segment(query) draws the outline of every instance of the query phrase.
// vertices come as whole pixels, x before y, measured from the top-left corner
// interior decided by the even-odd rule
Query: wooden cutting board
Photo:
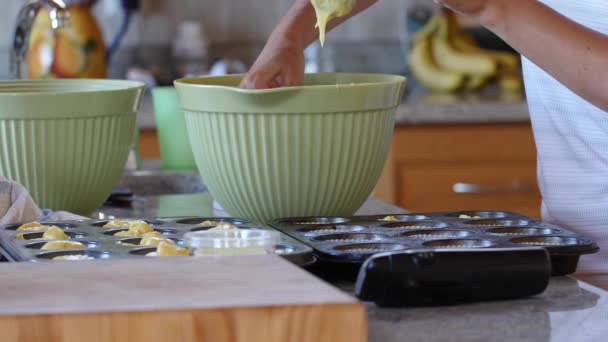
[[[275,255],[250,257],[196,258],[168,258],[129,260],[107,260],[75,262],[3,263],[0,267],[0,340],[4,342],[55,341],[119,342],[204,341],[222,342],[261,341],[267,342],[304,341],[352,342],[365,341],[367,337],[367,326],[365,308],[353,298]]]

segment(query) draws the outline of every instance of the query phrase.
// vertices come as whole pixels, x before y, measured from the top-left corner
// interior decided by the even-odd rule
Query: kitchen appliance
[[[107,73],[107,64],[113,53],[126,33],[130,20],[131,14],[138,6],[138,0],[121,0],[123,15],[123,19],[119,31],[106,49],[103,37],[99,27],[90,9],[98,0],[29,0],[18,14],[16,28],[14,34],[11,55],[11,72],[14,78],[27,78],[31,79],[46,78],[105,78]]]

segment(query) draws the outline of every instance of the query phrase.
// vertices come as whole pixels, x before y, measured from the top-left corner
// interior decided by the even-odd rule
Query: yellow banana
[[[498,66],[498,69],[503,72],[514,72],[518,70],[520,65],[520,61],[519,57],[516,53],[486,49],[482,49],[473,38],[461,29],[459,32],[454,32],[451,39],[451,43],[458,51],[469,53],[476,53],[485,54],[495,60]]]
[[[499,86],[502,91],[512,93],[521,92],[523,89],[523,81],[519,75],[511,74],[506,74],[504,75],[500,75],[498,81]]]
[[[449,92],[458,89],[463,83],[464,79],[464,75],[443,70],[437,67],[433,59],[431,48],[431,38],[428,36],[421,36],[414,42],[410,57],[410,67],[414,75],[419,82],[432,90],[443,92]]]
[[[511,73],[519,71],[520,66],[520,59],[518,55],[514,53],[510,52],[489,50],[484,50],[489,56],[495,59],[498,64],[500,72],[505,72]]]
[[[451,42],[455,48],[463,52],[478,52],[483,51],[477,42],[468,34],[462,30],[458,30],[458,32],[454,32],[451,37]]]
[[[469,75],[464,84],[465,89],[470,90],[478,90],[484,86],[491,80],[493,76],[492,75],[482,74],[478,74],[474,75]]]
[[[439,22],[436,34],[433,36],[432,43],[433,56],[439,67],[448,71],[467,74],[483,74],[487,75],[494,74],[497,69],[497,64],[494,59],[483,53],[477,52],[464,52],[460,51],[451,45],[450,31],[453,24],[446,13],[439,13]]]

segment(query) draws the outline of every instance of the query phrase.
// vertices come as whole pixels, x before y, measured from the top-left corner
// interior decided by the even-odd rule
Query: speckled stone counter
[[[568,277],[553,277],[548,288],[543,294],[527,299],[469,304],[465,305],[393,309],[379,308],[370,303],[366,304],[368,310],[369,342],[426,341],[542,341],[608,341],[608,292]],[[213,202],[212,198],[201,188],[199,193],[165,195],[137,196],[132,208],[119,208],[105,207],[100,211],[99,215],[130,217],[140,216],[219,215],[225,214]],[[172,188],[171,181],[158,174],[148,173],[149,178],[144,177],[127,182],[144,188],[155,189],[157,194]],[[370,197],[358,213],[364,215],[372,214],[403,213],[404,210]],[[352,293],[353,284],[348,282],[332,282],[337,286],[347,292]],[[195,183],[196,176],[186,174],[181,176],[184,181]]]
[[[529,122],[529,114],[526,101],[521,94],[505,94],[499,95],[487,94],[483,95],[475,94],[410,94],[405,99],[403,104],[398,107],[396,117],[397,125],[434,124],[459,123],[496,123]]]
[[[532,298],[519,300],[481,303],[455,306],[400,309],[381,309],[372,304],[368,305],[369,332],[370,342],[405,341],[522,341],[608,341],[608,292],[568,277],[557,277],[552,279],[548,288],[543,294]]]
[[[98,218],[117,217],[158,217],[181,216],[228,216],[209,194],[198,173],[193,171],[161,171],[161,164],[159,160],[146,160],[141,163],[144,170],[125,173],[122,178],[119,186],[132,192],[133,196],[130,206],[105,206],[93,215]],[[381,201],[371,196],[356,214],[363,215],[370,215],[376,213],[405,213],[405,210]]]
[[[111,218],[144,218],[163,217],[186,216],[230,216],[213,199],[206,191],[201,193],[146,196],[137,196],[133,201],[130,207],[105,206],[94,214],[94,218],[104,219]],[[371,215],[379,213],[385,213],[398,214],[407,212],[402,209],[374,198],[370,197],[356,214],[359,215]]]

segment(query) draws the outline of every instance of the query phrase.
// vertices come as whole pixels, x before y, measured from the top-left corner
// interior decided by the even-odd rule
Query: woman
[[[525,84],[538,155],[538,182],[543,197],[542,216],[545,221],[569,228],[597,240],[602,249],[600,253],[582,258],[579,272],[608,272],[608,0],[441,0],[436,1],[477,21],[502,38],[522,54]],[[297,0],[272,34],[261,54],[242,82],[242,86],[249,88],[264,88],[297,85],[303,80],[303,49],[317,38],[315,13],[308,0]],[[377,0],[359,0],[350,17],[373,5]],[[330,30],[349,17],[334,19],[329,26]]]

